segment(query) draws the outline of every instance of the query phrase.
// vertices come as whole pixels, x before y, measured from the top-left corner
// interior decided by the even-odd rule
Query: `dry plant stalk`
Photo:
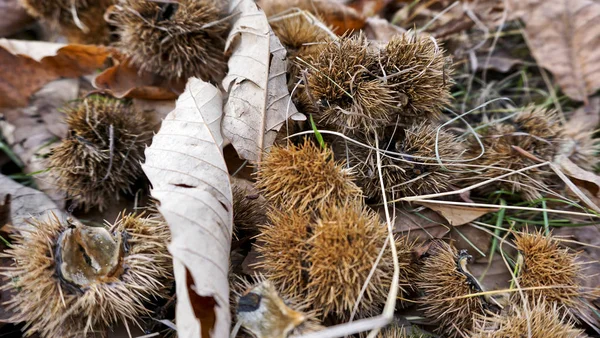
[[[579,282],[582,277],[582,268],[581,263],[577,261],[578,254],[569,251],[569,249],[560,247],[559,242],[550,235],[545,235],[540,230],[530,233],[515,233],[514,243],[522,258],[522,266],[517,277],[520,288],[548,287],[546,288],[522,291],[532,300],[541,298],[549,302],[555,302],[569,309],[576,309],[582,305],[579,297],[588,298],[593,296],[582,292]]]
[[[241,291],[235,297],[236,318],[243,328],[250,332],[255,338],[286,338],[292,335],[296,335],[319,330],[321,326],[314,311],[307,310],[308,304],[292,297],[287,297],[280,293],[270,281],[259,275],[254,285],[243,280],[233,288]]]
[[[103,330],[119,321],[139,324],[140,317],[149,313],[144,304],[164,295],[168,284],[172,277],[171,258],[167,249],[170,233],[167,225],[159,216],[121,215],[114,224],[103,227],[90,227],[71,222],[61,222],[56,218],[44,222],[35,220],[32,224],[35,228],[30,231],[22,231],[13,235],[13,246],[1,255],[12,260],[12,266],[0,268],[0,273],[10,281],[1,288],[12,292],[15,296],[6,304],[14,313],[11,322],[26,322],[26,335],[37,333],[44,337],[80,337]]]
[[[297,208],[301,210],[315,210],[329,201],[344,201],[348,199],[355,199],[361,197],[361,191],[353,181],[353,175],[351,170],[344,168],[343,163],[337,163],[333,158],[333,154],[329,148],[321,149],[306,138],[300,146],[290,144],[286,147],[274,146],[261,163],[256,174],[257,180],[256,186],[271,204],[281,209],[290,210]]]
[[[416,285],[424,294],[422,298],[420,307],[427,318],[431,319],[433,324],[439,325],[436,332],[443,333],[444,337],[456,338],[460,337],[471,330],[473,325],[473,318],[475,314],[484,315],[486,307],[486,301],[481,297],[462,297],[482,290],[477,290],[477,281],[472,281],[473,276],[459,270],[459,255],[454,247],[440,240],[435,240],[430,246],[419,270]]]
[[[136,111],[129,102],[93,95],[65,107],[66,121],[71,134],[52,150],[47,161],[59,189],[65,191],[70,199],[77,205],[83,205],[87,211],[94,206],[102,210],[119,197],[121,193],[131,193],[131,187],[142,174],[141,163],[145,145],[149,141],[151,128],[141,112]]]
[[[103,18],[105,11],[117,0],[20,0],[20,2],[30,15],[41,19],[53,28],[58,30],[67,37],[71,43],[94,44],[104,44],[109,42],[109,25]]]
[[[475,322],[474,329],[470,337],[475,338],[508,338],[521,337],[544,338],[580,338],[587,337],[583,331],[575,328],[575,322],[565,312],[563,308],[542,298],[530,302],[531,307],[526,310],[520,306],[514,306],[509,309],[507,314],[500,314],[484,316],[478,316]]]
[[[111,20],[118,29],[120,37],[118,45],[130,56],[132,61],[140,70],[158,74],[168,78],[182,78],[186,79],[193,76],[209,81],[219,82],[225,76],[226,66],[224,52],[226,35],[229,29],[229,20],[225,19],[225,11],[221,2],[214,0],[183,0],[175,2],[166,1],[122,0],[111,14]]]

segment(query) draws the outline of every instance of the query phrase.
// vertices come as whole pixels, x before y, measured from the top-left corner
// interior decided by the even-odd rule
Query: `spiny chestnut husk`
[[[321,50],[321,46],[330,40],[330,36],[326,30],[324,24],[312,22],[312,18],[299,13],[287,14],[283,16],[278,16],[270,18],[269,22],[274,32],[281,42],[286,48],[290,59],[295,60],[296,55],[304,59],[310,55],[315,55]]]
[[[14,235],[12,245],[2,256],[13,260],[12,266],[0,269],[0,273],[10,280],[1,289],[12,291],[13,297],[8,303],[8,308],[15,312],[10,321],[26,323],[26,336],[37,332],[44,337],[83,337],[103,330],[119,321],[128,321],[138,324],[141,316],[149,315],[144,304],[163,295],[171,278],[171,260],[167,248],[170,235],[167,224],[156,216],[145,217],[130,215],[121,215],[114,224],[103,227],[91,227],[70,221],[62,222],[56,217],[47,221],[34,221],[30,230],[24,230]]]
[[[229,28],[229,21],[224,19],[225,15],[222,2],[215,0],[182,0],[175,2],[170,2],[139,0],[121,0],[111,15],[114,25],[118,28],[120,37],[119,46],[130,56],[133,63],[142,71],[146,71],[158,74],[168,78],[185,78],[195,76],[207,81],[219,82],[224,76],[226,69],[224,51],[226,34]]]
[[[109,25],[103,18],[105,11],[117,0],[20,0],[20,2],[29,14],[46,22],[54,29],[59,30],[71,43],[79,43],[102,44],[108,42],[109,38]]]
[[[543,299],[537,299],[531,303],[526,311],[521,305],[511,307],[507,314],[495,314],[484,316],[478,316],[475,322],[474,329],[470,337],[475,338],[509,338],[520,337],[543,338],[582,338],[587,337],[582,330],[576,329],[573,320],[567,315],[563,309],[555,303],[550,303]]]
[[[333,316],[339,318],[348,318],[353,309],[356,301],[374,263],[388,237],[387,227],[379,221],[378,215],[354,200],[337,206],[326,205],[319,210],[316,222],[311,222],[311,215],[300,214],[294,210],[287,213],[276,212],[271,214],[271,225],[263,227],[257,243],[262,257],[260,267],[264,269],[269,279],[288,294],[307,299],[312,306],[325,316]],[[393,267],[389,245],[369,282],[358,308],[358,317],[368,316],[375,313],[385,302],[391,282]],[[413,244],[405,238],[398,238],[396,242],[401,273],[400,280],[400,287],[409,287],[410,276],[414,273],[411,265]]]
[[[120,193],[131,193],[131,186],[142,174],[140,163],[143,159],[144,147],[150,139],[151,128],[141,112],[134,109],[131,104],[125,101],[96,95],[92,95],[64,108],[70,135],[52,149],[48,162],[58,187],[67,193],[68,197],[77,205],[83,205],[87,211],[92,207],[97,207],[102,210],[115,199],[119,198]]]
[[[322,328],[316,317],[316,313],[307,309],[308,304],[293,297],[289,297],[279,292],[271,282],[260,275],[254,284],[244,281],[239,282],[233,289],[239,291],[235,297],[234,305],[236,312],[236,318],[239,323],[256,338],[284,338],[305,333],[316,331]]]
[[[438,193],[452,190],[453,174],[436,160],[436,145],[441,162],[460,159],[466,151],[466,147],[462,141],[452,134],[443,130],[438,131],[436,126],[426,122],[414,124],[404,131],[396,130],[389,136],[379,142],[379,149],[405,155],[381,153],[381,168],[383,179],[383,183],[388,199],[419,195]],[[348,161],[357,173],[357,183],[363,190],[366,196],[382,201],[382,192],[377,164],[377,154],[375,150],[348,142],[348,152],[345,145],[336,147],[336,155],[340,158],[348,157]],[[368,145],[375,148],[374,135],[365,139]]]
[[[484,145],[485,151],[476,163],[489,168],[482,169],[479,175],[471,175],[463,181],[469,185],[474,184],[471,178],[488,179],[497,177],[515,170],[522,169],[543,161],[552,161],[562,141],[560,134],[561,130],[555,111],[545,109],[534,106],[530,106],[519,112],[510,123],[499,123],[489,126],[481,135],[480,139]],[[541,197],[540,191],[547,189],[552,183],[552,172],[545,167],[538,167],[519,174],[514,174],[497,181],[486,189],[502,189],[513,192],[520,192],[527,200],[534,200]],[[482,149],[475,139],[471,139],[469,153],[469,158],[474,158],[480,155]]]
[[[263,194],[267,200],[275,206],[288,210],[295,208],[303,210],[312,209],[314,210],[328,201],[338,201],[342,202],[350,198],[358,198],[362,195],[361,191],[354,182],[351,170],[344,168],[343,163],[334,161],[330,148],[321,149],[306,138],[304,143],[298,146],[290,144],[286,147],[274,146],[260,165],[256,174],[257,180],[256,186]]]
[[[577,309],[581,304],[580,297],[587,298],[593,297],[588,293],[582,292],[580,280],[583,276],[581,263],[577,261],[578,254],[561,247],[558,240],[537,230],[531,233],[516,233],[514,241],[522,263],[518,277],[519,287],[524,288],[542,287],[540,289],[524,290],[525,294],[529,295],[529,299],[534,299],[542,298],[549,302],[556,302],[570,309]],[[520,295],[516,292],[515,296]]]
[[[399,115],[402,121],[410,123],[437,118],[443,108],[449,104],[451,99],[450,88],[452,84],[451,76],[452,70],[446,60],[444,49],[439,46],[432,37],[424,34],[406,33],[392,38],[381,52],[380,63],[376,64],[372,71],[379,74],[393,89],[396,101],[401,102]]]
[[[293,209],[283,212],[273,208],[268,214],[269,224],[260,227],[260,234],[257,241],[257,250],[262,259],[259,265],[264,270],[268,279],[274,282],[284,294],[295,297],[306,294],[308,281],[309,247],[307,242],[312,234],[310,212],[301,212],[297,209]]]
[[[459,298],[464,296],[479,292],[479,284],[469,272],[464,269],[466,261],[470,257],[464,252],[458,253],[454,247],[440,240],[435,240],[431,244],[417,274],[417,280],[416,285],[423,293],[420,307],[427,318],[431,319],[433,324],[439,325],[437,331],[443,333],[444,337],[456,338],[471,330],[473,323],[473,315],[478,314],[484,315],[487,305],[482,296]]]
[[[266,202],[258,196],[253,196],[249,195],[249,191],[242,186],[234,184],[232,189],[233,195],[233,216],[234,234],[239,237],[242,233],[251,236],[258,234],[258,226],[266,221]]]
[[[362,36],[356,37],[343,37],[336,41],[332,41],[323,47],[317,55],[310,55],[306,60],[296,62],[301,69],[307,69],[306,82],[300,99],[310,112],[314,113],[318,123],[323,126],[328,126],[344,132],[366,132],[386,125],[395,121],[394,112],[398,103],[389,85],[375,78],[368,71],[377,64],[376,53],[370,52],[367,40]]]

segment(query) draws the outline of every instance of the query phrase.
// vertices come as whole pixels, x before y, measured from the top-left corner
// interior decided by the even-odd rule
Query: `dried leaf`
[[[26,229],[32,227],[28,222],[34,218],[38,220],[44,220],[55,215],[59,217],[62,221],[67,217],[57,205],[46,195],[42,192],[22,185],[1,174],[0,175],[0,200],[4,204],[6,200],[9,205],[10,224],[17,229]]]
[[[593,97],[589,100],[589,104],[576,110],[570,117],[565,127],[566,134],[572,137],[584,132],[594,131],[600,122],[600,97]]]
[[[395,36],[403,34],[406,30],[403,29],[395,25],[391,24],[388,20],[374,17],[369,17],[366,21],[366,25],[364,29],[365,34],[368,39],[381,42],[386,43],[390,40]]]
[[[234,23],[226,44],[226,50],[230,50],[232,54],[228,62],[229,72],[223,81],[223,87],[228,89],[229,97],[225,106],[225,116],[223,120],[223,133],[231,142],[242,158],[252,161],[260,160],[262,153],[272,145],[279,130],[288,118],[300,119],[304,116],[299,114],[291,100],[287,87],[286,72],[286,51],[272,31],[265,15],[252,0],[239,0],[230,2],[230,13],[240,13],[238,20]]]
[[[55,143],[67,135],[67,126],[64,121],[64,115],[59,109],[68,102],[77,98],[79,87],[79,79],[63,79],[50,82],[31,97],[29,108],[11,108],[3,109],[4,121],[0,121],[0,130],[6,139],[9,146],[24,165],[24,173],[36,173],[33,178],[38,188],[49,196],[60,207],[64,206],[65,194],[57,190],[55,184],[46,171],[47,167],[44,157]]]
[[[30,96],[45,84],[60,77],[76,77],[91,74],[103,66],[110,53],[110,49],[101,46],[83,45],[67,45],[44,42],[0,39],[0,107],[17,107],[26,105]]]
[[[410,241],[417,239],[422,240],[446,237],[445,236],[450,232],[451,228],[443,217],[431,210],[426,208],[418,208],[424,210],[412,210],[411,206],[407,204],[397,204],[394,213],[394,233],[397,233],[409,236]],[[379,214],[384,218],[384,212],[381,206],[378,210]]]
[[[278,14],[292,8],[308,11],[318,16],[324,23],[332,28],[334,32],[341,35],[349,31],[357,31],[365,27],[366,17],[353,8],[344,5],[342,1],[322,0],[260,0],[256,2],[270,16]]]
[[[35,21],[32,17],[29,16],[24,8],[20,5],[18,0],[0,0],[0,11],[3,15],[3,20],[0,21],[0,36],[9,36],[16,33],[20,31],[25,27]]]
[[[498,208],[467,207],[456,205],[449,205],[426,202],[417,202],[417,203],[435,211],[447,219],[450,225],[457,226],[463,225],[475,220],[480,217],[485,215],[491,212],[495,212],[499,210]]]
[[[176,107],[165,119],[159,132],[154,136],[152,145],[146,150],[146,160],[142,166],[153,187],[150,194],[160,202],[158,208],[170,227],[173,239],[168,248],[173,256],[178,299],[176,316],[179,337],[198,337],[209,338],[209,332],[214,337],[228,337],[230,326],[228,276],[229,254],[232,229],[232,195],[229,177],[222,152],[223,139],[220,130],[222,111],[222,100],[220,92],[214,86],[191,77],[184,92],[177,101]]]
[[[571,161],[567,156],[562,155],[558,157],[555,161],[560,166],[560,170],[565,174],[570,177],[577,186],[585,188],[588,191],[596,198],[600,198],[600,176],[599,176],[592,172],[584,170]]]
[[[119,98],[123,97],[156,100],[161,100],[176,99],[183,90],[184,83],[180,80],[168,80],[155,74],[147,72],[141,72],[127,60],[122,61],[116,60],[116,64],[96,76],[93,83],[96,88],[104,90]]]
[[[526,32],[533,55],[540,65],[552,72],[564,93],[574,100],[586,101],[588,97],[600,88],[600,38],[600,3],[592,0],[549,0],[545,1],[533,0],[523,1],[512,0],[513,3],[520,3],[523,9],[522,18],[526,24]]]

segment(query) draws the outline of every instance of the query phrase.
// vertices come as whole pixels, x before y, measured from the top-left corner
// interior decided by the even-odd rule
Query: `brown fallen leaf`
[[[600,61],[600,3],[592,0],[548,0],[544,1],[534,0],[510,0],[511,4],[516,8],[526,25],[525,31],[532,53],[539,65],[552,72],[564,93],[573,100],[584,101],[600,88],[600,69],[598,65]]]
[[[181,93],[185,85],[185,80],[168,80],[158,75],[148,72],[142,72],[127,60],[119,61],[117,56],[114,60],[116,64],[106,69],[95,77],[93,83],[96,88],[103,90],[118,98],[134,98],[154,100],[165,100],[176,99]]]
[[[600,97],[596,96],[589,99],[589,103],[573,112],[564,128],[567,135],[573,137],[582,132],[594,131],[600,123]]]
[[[421,207],[419,209],[415,209],[408,204],[397,204],[396,208],[393,212],[394,220],[394,233],[408,236],[410,240],[426,241],[426,240],[445,237],[450,232],[451,228],[446,220],[441,216],[435,212],[429,209]],[[377,209],[384,220],[384,209],[381,207]]]
[[[388,5],[395,0],[353,0],[348,3],[348,7],[355,9],[359,13],[361,13],[367,17],[373,16],[379,13]]]
[[[320,17],[324,23],[331,27],[334,32],[341,35],[349,31],[356,31],[365,27],[366,21],[366,17],[354,9],[345,5],[341,1],[329,0],[258,0],[257,3],[265,12],[269,16],[275,15],[293,8],[308,11]]]
[[[370,40],[377,41],[382,43],[386,43],[390,40],[395,36],[403,34],[406,30],[401,28],[398,26],[391,24],[388,20],[376,17],[370,17],[366,19],[366,24],[364,30],[366,37]]]
[[[38,90],[45,84],[60,77],[76,77],[91,74],[104,65],[112,49],[103,46],[81,45],[68,45],[44,42],[0,39],[0,107],[17,107],[27,105],[29,96]]]
[[[600,176],[592,172],[584,170],[571,161],[568,157],[563,155],[558,157],[555,161],[559,166],[563,173],[570,177],[573,182],[579,187],[585,188],[588,191],[596,198],[600,198]]]
[[[466,224],[475,220],[491,212],[495,212],[499,210],[498,208],[467,207],[455,205],[448,205],[426,202],[416,202],[416,203],[427,207],[435,211],[441,215],[453,226],[458,226]]]
[[[0,12],[3,18],[0,22],[0,37],[9,36],[18,32],[35,21],[32,17],[28,15],[25,9],[20,5],[18,0],[0,0]]]

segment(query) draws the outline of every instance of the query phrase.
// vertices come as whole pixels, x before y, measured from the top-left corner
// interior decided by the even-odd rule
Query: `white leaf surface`
[[[195,78],[190,78],[185,91],[176,102],[176,108],[164,119],[160,131],[154,136],[152,144],[146,151],[146,159],[142,167],[152,185],[151,195],[161,203],[158,208],[171,228],[172,240],[168,248],[173,256],[177,293],[176,321],[179,338],[208,338],[209,332],[212,337],[224,338],[228,336],[230,327],[228,270],[232,222],[232,196],[230,180],[222,152],[223,139],[220,129],[222,110],[222,100],[220,92],[214,86]]]
[[[305,116],[298,112],[292,102],[287,88],[286,71],[287,66],[286,51],[272,31],[265,15],[252,0],[232,0],[229,8],[232,14],[239,13],[238,19],[233,25],[226,44],[226,50],[231,50],[232,54],[228,62],[229,72],[223,81],[223,87],[229,91],[229,97],[224,108],[225,114],[222,127],[225,137],[229,139],[241,157],[251,161],[258,161],[263,151],[267,151],[274,141],[277,133],[287,119],[304,120]]]

